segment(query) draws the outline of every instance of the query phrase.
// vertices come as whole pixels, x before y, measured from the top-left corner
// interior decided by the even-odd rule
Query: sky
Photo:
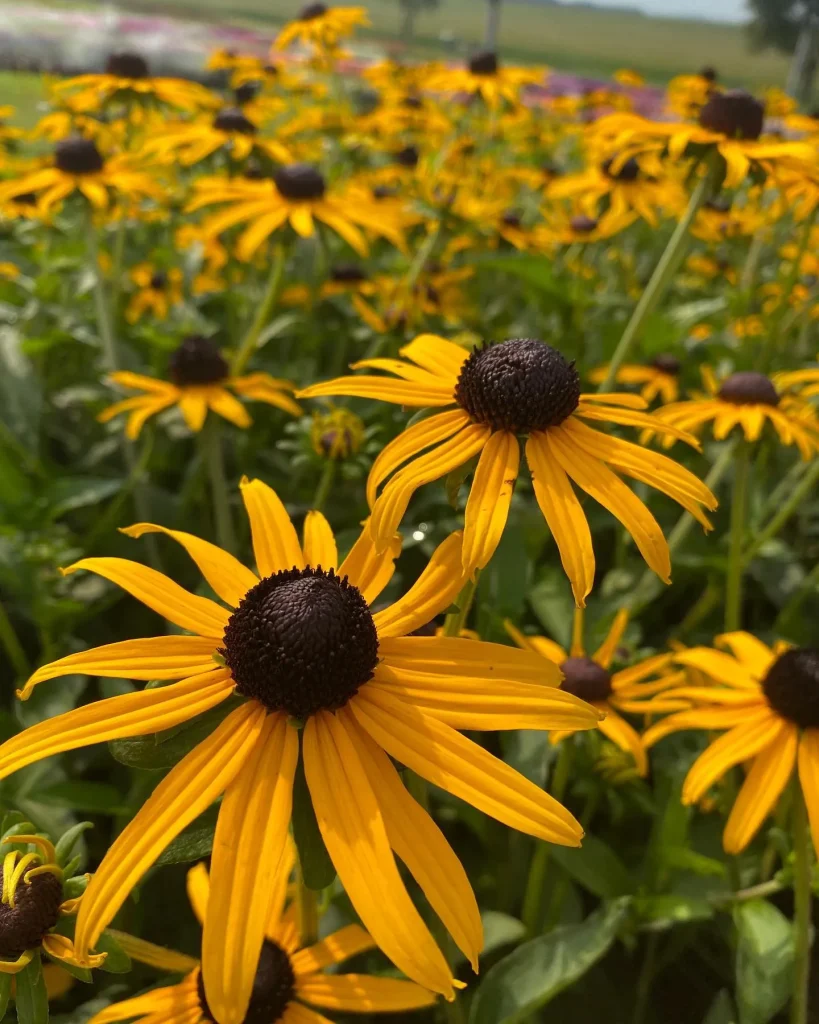
[[[715,20],[729,21],[744,21],[748,19],[748,12],[745,0],[593,0],[598,6],[627,6],[639,8],[649,14],[670,16],[705,17]],[[577,2],[577,0],[564,0],[564,2]]]

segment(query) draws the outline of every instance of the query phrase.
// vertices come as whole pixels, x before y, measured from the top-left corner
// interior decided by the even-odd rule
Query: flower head
[[[274,45],[277,50],[285,49],[295,41],[311,44],[319,50],[332,51],[336,49],[340,40],[351,35],[357,26],[366,26],[370,24],[366,9],[362,7],[333,7],[321,2],[310,2],[303,7],[296,19],[290,22],[279,32]]]
[[[615,376],[615,382],[622,384],[639,386],[642,398],[649,404],[659,396],[664,404],[675,401],[679,394],[679,378],[682,367],[679,358],[669,353],[660,353],[645,364],[629,364],[619,367]],[[593,383],[600,384],[608,377],[608,366],[602,366],[589,372],[589,380]]]

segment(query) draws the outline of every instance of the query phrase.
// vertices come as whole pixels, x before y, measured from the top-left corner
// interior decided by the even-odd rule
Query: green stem
[[[126,221],[124,216],[118,219],[114,243],[113,262],[111,276],[111,308],[116,313],[119,303],[122,269],[125,249],[126,231]]]
[[[201,434],[204,458],[207,468],[211,486],[216,534],[218,545],[229,553],[236,554],[236,543],[231,514],[225,473],[222,442],[218,421],[215,415],[211,414],[207,418]]]
[[[418,278],[423,271],[434,250],[440,236],[441,230],[440,220],[429,234],[427,238],[418,251],[412,264],[404,281],[404,288],[410,294],[416,283]]]
[[[87,244],[89,256],[94,274],[94,300],[98,327],[102,344],[104,361],[108,372],[115,372],[119,367],[118,348],[114,332],[112,317],[105,291],[104,276],[100,265],[99,254],[99,243],[97,231],[89,216],[89,220],[87,232]]]
[[[544,886],[551,849],[549,844],[541,841],[536,846],[531,860],[524,898],[521,918],[529,936],[538,934]],[[561,742],[551,781],[550,792],[554,799],[562,803],[568,784],[573,759],[574,747],[572,739],[568,738]]]
[[[819,589],[819,562],[809,574],[808,574],[780,613],[776,621],[774,633],[780,636],[787,635],[790,631],[789,626],[799,612],[803,603],[815,590]]]
[[[319,936],[319,925],[317,893],[306,886],[302,880],[300,869],[297,869],[297,886],[296,905],[298,928],[302,946],[306,947],[315,944]]]
[[[476,570],[474,579],[466,582],[456,599],[457,610],[450,613],[446,616],[443,629],[443,635],[447,637],[458,637],[465,625],[476,593],[479,571]]]
[[[648,318],[665,295],[685,257],[690,240],[689,229],[698,211],[709,195],[713,184],[713,161],[711,161],[691,196],[686,210],[663,253],[648,284],[639,301],[610,361],[607,374],[599,388],[599,392],[606,392],[611,389],[620,366],[626,361]]]
[[[6,652],[19,680],[24,680],[30,675],[31,667],[25,652],[18,638],[4,605],[0,602],[0,643]]]
[[[739,289],[740,293],[746,296],[747,300],[750,300],[759,260],[765,243],[765,231],[760,230],[753,237],[740,278]]]
[[[320,511],[324,506],[329,495],[336,475],[337,463],[336,459],[328,458],[326,462],[311,505],[312,510]]]
[[[569,877],[565,871],[561,871],[553,887],[545,922],[544,930],[548,932],[559,925],[561,920],[564,901],[569,887]],[[584,832],[587,833],[592,820],[597,810],[599,804],[601,793],[600,789],[595,789],[587,796],[584,808],[579,819]]]
[[[795,914],[794,918],[795,952],[793,982],[793,993],[790,1018],[791,1024],[808,1024],[808,1002],[810,971],[810,952],[812,905],[811,874],[809,858],[810,850],[810,840],[805,803],[801,790],[798,786],[794,801],[792,827],[794,851],[794,886]]]
[[[285,261],[285,248],[281,245],[276,245],[273,250],[270,272],[265,291],[253,320],[235,355],[231,367],[231,376],[238,376],[242,373],[255,350],[262,331],[269,321],[270,314],[278,297]]]
[[[750,468],[750,445],[743,440],[738,447],[734,469],[734,480],[731,500],[730,517],[729,551],[726,581],[725,618],[725,632],[732,632],[741,628],[742,618],[742,592],[744,561],[742,552],[747,511]]]
[[[648,1008],[652,984],[654,979],[659,940],[659,933],[651,932],[647,939],[645,955],[636,988],[635,1005],[633,1020],[633,1024],[643,1024]]]
[[[751,543],[742,555],[742,563],[745,567],[768,541],[776,537],[791,517],[800,507],[804,499],[813,494],[816,484],[819,479],[819,460],[814,460],[813,464],[804,474],[801,481],[794,489],[789,498],[763,529],[757,533]]]
[[[93,551],[99,539],[116,528],[117,523],[122,521],[121,513],[130,495],[134,493],[147,469],[153,447],[154,436],[151,429],[143,430],[144,439],[139,457],[130,467],[130,471],[121,488],[106,510],[97,519],[92,527],[82,538],[81,547],[84,552]],[[146,540],[151,539],[152,535],[146,535]]]
[[[758,369],[766,369],[780,346],[780,342],[792,325],[788,320],[789,309],[787,301],[800,275],[801,261],[809,246],[812,230],[819,212],[819,208],[815,208],[805,220],[799,240],[797,252],[790,270],[783,285],[781,304],[782,308],[778,320],[778,329],[769,331],[766,343],[760,350]]]

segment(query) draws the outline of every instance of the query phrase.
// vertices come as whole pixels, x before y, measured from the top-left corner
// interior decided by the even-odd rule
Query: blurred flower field
[[[542,66],[516,66],[485,50],[460,63],[351,60],[349,40],[369,23],[366,9],[309,3],[282,29],[267,56],[227,46],[211,52],[203,81],[168,76],[136,50],[110,52],[104,71],[47,81],[47,106],[29,129],[0,109],[0,657],[7,685],[0,715],[0,1008],[23,1024],[141,1021],[151,1024],[321,1024],[373,1019],[461,1024],[607,1020],[632,1024],[808,1024],[819,1012],[812,947],[819,821],[819,155],[819,122],[776,87],[757,97],[722,81],[718,67],[693,67],[659,93],[630,68],[578,91]]]

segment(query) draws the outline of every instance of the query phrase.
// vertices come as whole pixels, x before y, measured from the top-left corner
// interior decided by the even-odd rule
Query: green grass
[[[0,94],[2,105],[9,104],[15,107],[16,112],[10,122],[20,127],[29,128],[35,124],[41,114],[36,107],[45,97],[44,79],[39,75],[20,72],[0,71]]]
[[[501,47],[511,59],[546,63],[560,70],[585,74],[608,75],[621,66],[633,67],[654,81],[663,82],[673,75],[694,71],[707,64],[716,65],[727,82],[756,88],[785,82],[788,63],[783,55],[771,51],[751,53],[742,26],[650,17],[626,12],[510,2],[503,5]],[[270,27],[291,17],[304,4],[301,0],[215,0],[126,0],[125,6],[212,20],[227,20]],[[442,0],[439,10],[420,14],[417,23],[418,36],[407,50],[426,56],[439,55],[445,52],[438,39],[441,31],[450,31],[467,47],[478,45],[482,37],[486,7],[483,0]],[[386,42],[398,42],[399,10],[396,0],[370,0],[368,5],[374,29],[365,35]]]

